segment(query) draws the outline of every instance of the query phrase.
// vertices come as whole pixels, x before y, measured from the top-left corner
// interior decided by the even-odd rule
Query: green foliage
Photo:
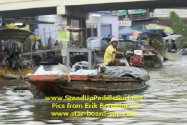
[[[187,48],[187,41],[183,41],[182,43],[181,41],[180,48]]]
[[[172,24],[172,25],[183,24],[183,23],[179,16],[173,11],[170,13],[170,17]]]
[[[116,50],[123,52],[125,52],[126,48],[126,46],[124,45],[120,47]]]
[[[172,23],[172,27],[175,33],[183,35],[183,40],[181,44],[180,43],[180,47],[184,48],[185,47],[187,46],[187,26],[177,14],[173,11],[173,12],[170,13],[170,19]]]
[[[172,23],[172,28],[173,28],[175,33],[180,34],[184,36],[184,40],[187,41],[187,26],[177,14],[176,14],[174,11],[170,13],[170,19]]]

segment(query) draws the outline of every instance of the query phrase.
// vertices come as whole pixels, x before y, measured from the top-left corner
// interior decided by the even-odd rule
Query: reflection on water
[[[47,102],[43,100],[33,99],[32,94],[28,91],[12,91],[18,85],[25,85],[24,81],[18,81],[14,80],[9,81],[0,79],[0,125],[9,124],[16,124],[39,125],[51,124],[76,125],[86,125],[91,124],[106,125],[110,124],[119,125],[129,124],[136,125],[169,125],[174,125],[178,124],[183,125],[187,124],[187,76],[186,78],[187,70],[187,57],[182,57],[179,61],[175,62],[167,61],[169,62],[164,62],[163,68],[159,69],[149,69],[151,80],[147,82],[149,84],[149,88],[145,92],[138,94],[144,96],[144,99],[137,103],[137,108],[133,110],[137,112],[137,116],[133,117],[121,117],[117,118],[103,117],[66,117],[58,119],[52,119],[50,115],[51,107],[51,103]],[[115,109],[120,111],[125,109]],[[99,109],[102,110],[109,110],[107,109]],[[84,111],[86,109],[80,109]]]

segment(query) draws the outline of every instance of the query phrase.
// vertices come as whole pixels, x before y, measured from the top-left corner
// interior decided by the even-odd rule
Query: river
[[[136,95],[139,96],[144,96],[143,100],[137,101],[137,106],[134,110],[138,115],[131,117],[94,117],[71,117],[51,118],[50,111],[51,113],[51,102],[46,101],[42,99],[34,99],[30,91],[14,91],[13,89],[17,86],[24,85],[25,81],[7,80],[0,79],[0,125],[12,124],[15,125],[46,125],[50,124],[61,125],[61,124],[66,125],[106,125],[110,124],[117,125],[170,125],[186,125],[187,123],[187,68],[187,57],[183,56],[181,59],[175,62],[169,61],[164,62],[163,67],[159,69],[148,69],[151,79],[146,83],[150,86],[143,92]],[[115,111],[122,111],[127,109],[119,108],[121,109],[112,109]],[[111,109],[104,109],[99,109],[103,111],[108,111]],[[83,111],[86,109],[78,109]]]

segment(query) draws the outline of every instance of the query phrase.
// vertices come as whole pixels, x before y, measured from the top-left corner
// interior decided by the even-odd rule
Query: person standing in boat
[[[172,46],[171,50],[172,52],[176,52],[177,51],[177,47],[175,41],[176,40],[172,40],[171,42]]]
[[[104,58],[104,65],[107,66],[125,66],[125,63],[120,62],[118,59],[115,59],[116,54],[120,55],[124,55],[124,52],[121,52],[116,50],[118,42],[118,39],[116,37],[112,37],[109,45],[106,49],[105,51]]]

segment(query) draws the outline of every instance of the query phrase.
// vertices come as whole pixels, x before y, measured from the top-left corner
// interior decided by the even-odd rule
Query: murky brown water
[[[132,110],[137,111],[137,116],[131,117],[118,117],[120,118],[112,117],[114,118],[108,117],[62,117],[58,119],[51,118],[50,114],[51,110],[51,103],[43,100],[34,99],[32,95],[29,91],[12,91],[18,85],[22,85],[26,84],[22,81],[9,81],[0,79],[0,125],[11,124],[17,125],[21,124],[26,125],[43,125],[47,124],[72,125],[106,125],[110,124],[117,125],[124,125],[128,124],[137,125],[186,125],[187,123],[187,68],[187,57],[182,57],[179,61],[173,62],[169,61],[164,63],[163,68],[159,69],[149,69],[151,80],[147,82],[149,85],[148,89],[137,95],[141,95],[145,98],[137,103],[137,108]],[[116,111],[122,111],[126,109],[116,109]],[[99,109],[104,111],[109,109]],[[85,110],[84,108],[79,110]]]

